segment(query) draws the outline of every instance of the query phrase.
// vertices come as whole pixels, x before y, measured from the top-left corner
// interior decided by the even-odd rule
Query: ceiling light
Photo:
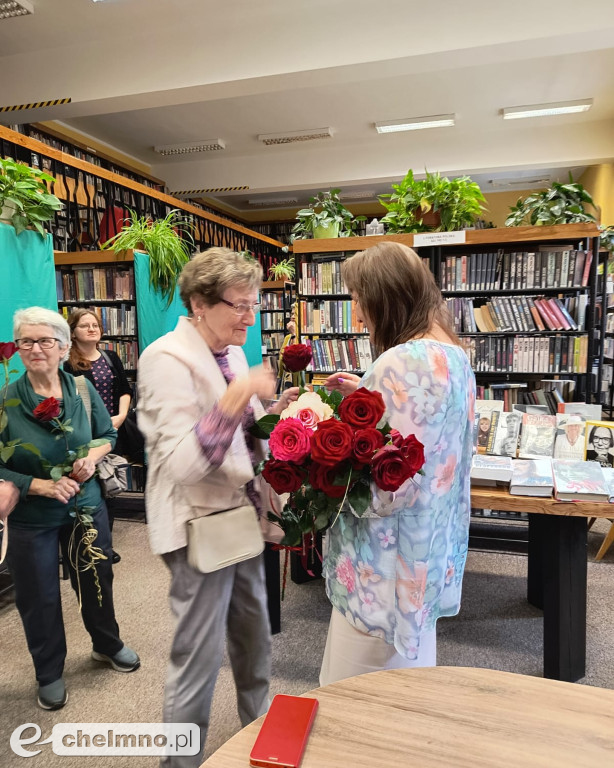
[[[193,142],[185,142],[176,144],[153,146],[154,151],[164,156],[171,156],[202,152],[222,150],[225,149],[225,142],[220,139],[205,139],[205,140]]]
[[[537,186],[544,186],[549,184],[551,180],[550,177],[525,177],[527,178],[505,179],[491,179],[487,182],[494,188],[502,188],[521,187],[527,189]]]
[[[424,129],[440,127],[450,127],[455,125],[455,114],[449,114],[447,115],[438,115],[415,118],[411,118],[386,122],[381,122],[375,123],[375,127],[378,133],[386,133]]]
[[[373,191],[357,191],[355,192],[351,192],[341,193],[339,196],[340,200],[345,201],[350,200],[373,199],[376,197],[376,193]]]
[[[587,111],[590,109],[593,103],[593,99],[584,99],[582,100],[560,102],[505,108],[502,111],[504,119],[516,119],[576,113]]]
[[[33,6],[26,0],[0,0],[0,19],[15,17],[33,14],[34,10]]]
[[[293,143],[298,142],[329,138],[333,135],[332,128],[328,128],[309,129],[282,133],[262,134],[258,135],[258,140],[262,142],[267,146]]]
[[[293,205],[298,204],[298,199],[294,197],[294,198],[266,199],[249,199],[247,203],[251,206],[269,207],[287,205]]]

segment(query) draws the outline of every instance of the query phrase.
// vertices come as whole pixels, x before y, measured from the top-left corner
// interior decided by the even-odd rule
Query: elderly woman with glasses
[[[146,502],[149,534],[153,551],[162,556],[171,573],[170,602],[177,621],[166,682],[163,717],[166,723],[198,723],[201,733],[201,753],[188,757],[174,757],[162,762],[167,766],[200,766],[205,741],[214,686],[221,665],[225,636],[237,691],[239,715],[244,726],[264,713],[269,705],[270,635],[262,555],[205,574],[192,568],[187,561],[187,520],[251,503],[255,515],[262,512],[252,467],[264,455],[247,430],[264,412],[259,398],[271,398],[276,388],[273,373],[262,368],[249,369],[241,346],[246,342],[247,328],[255,323],[262,269],[258,263],[226,248],[212,248],[197,256],[184,267],[179,279],[180,295],[189,315],[180,319],[175,330],[150,345],[141,356],[138,374],[138,423],[145,436],[148,459]],[[298,388],[286,390],[271,410],[278,413],[298,396]]]
[[[82,620],[92,639],[92,658],[122,672],[134,671],[140,664],[138,655],[120,640],[113,604],[111,550],[107,513],[99,485],[94,477],[96,465],[112,448],[116,435],[107,410],[93,387],[88,383],[91,402],[91,423],[72,376],[59,369],[60,364],[67,356],[71,345],[69,324],[56,312],[36,306],[16,312],[14,318],[14,339],[27,372],[8,387],[7,398],[19,403],[6,409],[7,420],[0,437],[5,446],[16,439],[34,446],[36,452],[17,445],[12,455],[0,461],[0,479],[17,487],[20,498],[7,519],[9,531],[7,561],[13,578],[17,608],[22,620],[38,683],[38,703],[43,709],[52,710],[62,708],[68,699],[62,673],[66,655],[66,645],[59,584],[59,551],[68,565],[73,589],[80,592]],[[98,531],[94,544],[106,556],[94,565],[103,598],[100,605],[93,569],[80,570],[78,577],[68,552],[74,522],[71,501],[78,493],[79,505],[93,508],[93,527]],[[61,464],[66,456],[66,442],[57,439],[58,433],[52,421],[43,421],[33,411],[47,398],[55,398],[60,408],[58,419],[65,424],[69,419],[72,431],[65,435],[70,451],[86,445],[95,438],[107,440],[103,445],[90,448],[87,456],[75,460],[71,473],[56,480],[51,477],[49,466]]]

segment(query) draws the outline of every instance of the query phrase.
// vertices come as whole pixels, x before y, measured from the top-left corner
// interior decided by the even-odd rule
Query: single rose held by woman
[[[312,351],[310,346],[303,344],[292,344],[284,348],[282,355],[283,363],[286,369],[292,373],[303,371],[311,361],[312,357]]]
[[[56,419],[60,415],[61,409],[60,404],[56,398],[50,397],[44,400],[33,410],[33,414],[36,419],[42,422],[48,422]]]

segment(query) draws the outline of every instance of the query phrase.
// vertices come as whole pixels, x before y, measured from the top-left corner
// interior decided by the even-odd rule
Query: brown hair
[[[102,328],[100,320],[94,311],[86,308],[78,308],[73,311],[67,320],[71,331],[72,343],[68,360],[73,370],[85,371],[91,368],[91,361],[85,358],[77,343],[74,338],[74,330],[82,318],[86,315],[91,315],[96,321],[102,334]]]
[[[224,293],[230,286],[239,285],[245,285],[250,289],[259,289],[263,278],[263,271],[261,265],[256,261],[228,248],[220,247],[213,247],[197,255],[185,265],[178,279],[180,297],[189,314],[192,316],[191,297],[195,295],[201,296],[207,306],[212,306],[220,302]]]
[[[430,332],[434,324],[438,324],[454,343],[461,344],[452,326],[451,318],[433,275],[414,251],[405,245],[393,242],[382,242],[354,255],[345,261],[342,267],[342,276],[350,292],[355,294],[366,316],[373,325],[370,329],[375,347],[381,352],[414,338],[418,338]]]

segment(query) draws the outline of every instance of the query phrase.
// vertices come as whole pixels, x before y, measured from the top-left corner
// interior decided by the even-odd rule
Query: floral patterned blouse
[[[382,638],[406,658],[415,659],[418,653],[421,631],[433,629],[438,618],[457,614],[460,607],[461,586],[467,553],[470,510],[470,474],[475,396],[475,379],[466,355],[459,346],[424,339],[407,342],[386,351],[369,367],[360,385],[381,392],[385,401],[387,422],[404,436],[414,434],[425,446],[425,474],[407,482],[395,493],[381,491],[372,485],[373,499],[370,509],[360,519],[347,510],[340,514],[328,533],[328,549],[324,564],[327,594],[333,605],[358,630]]]

